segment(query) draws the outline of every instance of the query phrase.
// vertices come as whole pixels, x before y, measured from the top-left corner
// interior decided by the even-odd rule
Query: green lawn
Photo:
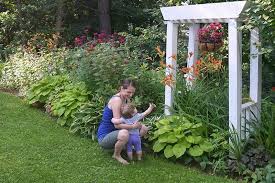
[[[225,183],[234,181],[224,178],[208,175],[196,170],[187,168],[181,165],[172,163],[165,160],[147,155],[144,161],[126,166],[121,165],[112,159],[110,154],[102,151],[96,143],[84,138],[70,134],[68,130],[59,126],[44,113],[25,104],[21,99],[4,93],[0,93],[0,182],[7,183],[11,182],[28,183],[46,182],[53,183],[105,183],[114,182],[121,183],[125,182],[130,183],[139,182],[137,183],[174,182],[214,183],[218,182]]]

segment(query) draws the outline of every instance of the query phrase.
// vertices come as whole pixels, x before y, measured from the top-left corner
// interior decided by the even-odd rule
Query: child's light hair
[[[124,105],[123,104],[121,112],[122,116],[123,117],[127,119],[130,118],[132,118],[136,108],[133,103],[128,103]]]

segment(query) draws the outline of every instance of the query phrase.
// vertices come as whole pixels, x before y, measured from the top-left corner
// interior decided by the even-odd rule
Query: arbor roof
[[[229,19],[237,19],[241,18],[241,15],[244,10],[248,8],[248,2],[246,1],[236,1],[234,2],[210,3],[206,4],[188,5],[182,6],[162,7],[161,10],[163,17],[165,21],[177,21],[183,23],[193,22],[198,23],[205,23],[217,21],[222,22],[228,22]]]

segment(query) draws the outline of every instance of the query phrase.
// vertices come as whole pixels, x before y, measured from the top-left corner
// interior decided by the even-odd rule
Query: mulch
[[[8,93],[14,95],[18,96],[19,92],[19,91],[15,89],[1,88],[0,86],[0,92]]]

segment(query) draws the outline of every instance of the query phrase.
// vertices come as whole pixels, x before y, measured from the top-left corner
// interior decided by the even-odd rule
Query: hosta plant
[[[103,97],[96,94],[95,94],[89,102],[79,108],[75,114],[73,116],[73,121],[70,127],[70,132],[73,133],[79,133],[82,135],[90,137],[94,140],[95,140],[96,134],[97,129],[102,116],[102,111],[104,107],[105,103],[105,101]]]
[[[204,130],[203,126],[201,122],[191,121],[187,117],[183,116],[171,116],[166,118],[165,118],[156,123],[157,130],[153,134],[150,140],[155,140],[153,147],[154,152],[159,152],[163,151],[166,158],[170,158],[174,156],[174,157],[179,158],[186,154],[190,157],[199,157],[206,153],[213,151],[213,146],[203,134]]]
[[[59,93],[65,85],[69,84],[69,80],[68,76],[64,75],[65,76],[58,75],[56,76],[49,76],[43,79],[31,86],[31,88],[28,92],[27,95],[27,99],[30,105],[36,102],[47,103],[53,96],[55,94]]]
[[[53,115],[58,117],[58,123],[63,126],[64,125],[70,125],[72,121],[72,118],[75,112],[83,105],[88,102],[90,93],[87,89],[85,84],[82,82],[78,83],[72,83],[66,86],[65,85],[64,91],[58,94],[51,102],[51,110]]]

